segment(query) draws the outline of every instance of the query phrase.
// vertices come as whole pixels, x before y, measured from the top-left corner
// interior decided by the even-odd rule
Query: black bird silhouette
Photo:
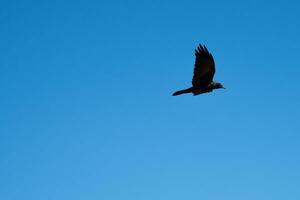
[[[196,58],[194,68],[194,73],[192,81],[192,87],[182,90],[173,93],[173,96],[175,96],[187,93],[193,93],[193,95],[198,95],[204,93],[211,92],[215,89],[217,89],[221,88],[225,89],[221,83],[214,82],[213,79],[215,72],[215,66],[214,59],[210,52],[208,50],[204,45],[199,44],[199,46],[195,50],[195,54]]]

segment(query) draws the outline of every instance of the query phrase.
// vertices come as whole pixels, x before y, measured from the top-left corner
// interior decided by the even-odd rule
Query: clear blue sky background
[[[0,95],[0,199],[7,200],[170,200],[201,200],[300,200],[300,169],[300,91],[299,87],[300,63],[300,5],[299,1],[278,0],[268,1],[215,1],[186,0],[182,1],[145,0],[55,1],[11,1],[0,2]],[[217,67],[215,80],[222,82],[227,89],[194,97],[190,95],[173,97],[171,92],[190,86],[194,61],[194,49],[199,42],[205,44],[214,55]]]

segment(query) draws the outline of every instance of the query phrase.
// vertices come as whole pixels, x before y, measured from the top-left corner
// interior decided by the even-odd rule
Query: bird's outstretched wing
[[[195,53],[196,59],[194,69],[194,73],[192,81],[192,85],[195,87],[199,87],[207,85],[211,82],[213,81],[213,77],[215,73],[215,65],[213,57],[204,45],[203,47],[201,44],[195,49]]]

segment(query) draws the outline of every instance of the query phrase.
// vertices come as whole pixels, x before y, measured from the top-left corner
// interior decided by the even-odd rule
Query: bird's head
[[[220,83],[214,83],[213,85],[214,89],[221,89],[219,88],[223,89],[227,89]]]

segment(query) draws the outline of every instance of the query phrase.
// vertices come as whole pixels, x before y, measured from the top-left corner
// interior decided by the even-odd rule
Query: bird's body
[[[175,96],[187,93],[193,93],[194,95],[198,95],[204,93],[212,92],[215,89],[224,88],[221,84],[213,81],[213,77],[215,73],[215,65],[213,57],[209,52],[206,47],[200,44],[195,51],[196,60],[195,62],[193,79],[192,80],[192,87],[182,90],[173,93],[173,96]]]

